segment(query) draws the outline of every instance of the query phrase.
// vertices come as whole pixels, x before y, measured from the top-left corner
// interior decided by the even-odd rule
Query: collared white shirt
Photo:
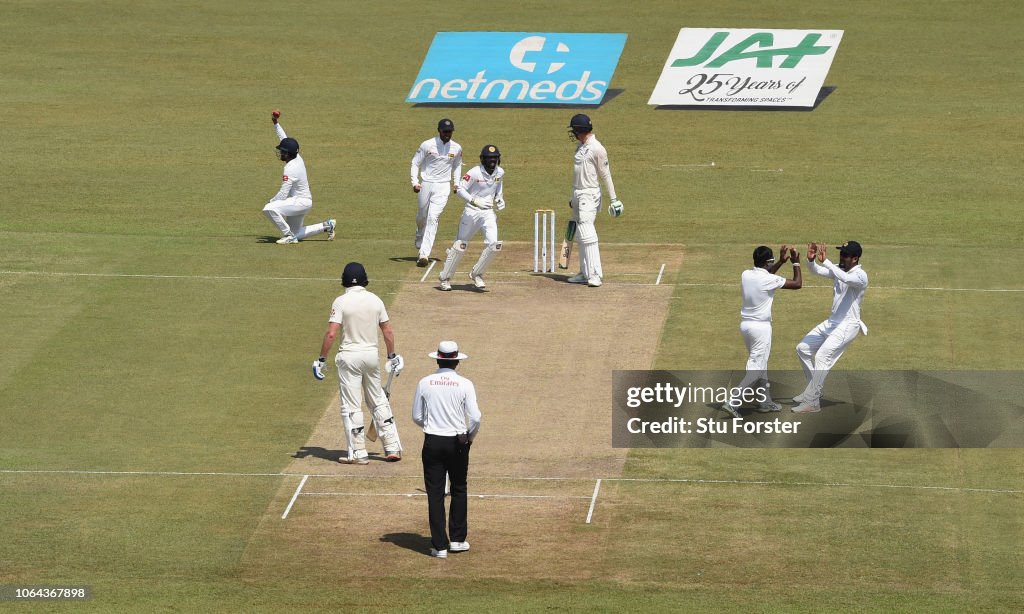
[[[417,150],[411,161],[411,184],[414,186],[421,183],[420,176],[425,183],[440,183],[456,181],[462,175],[462,147],[452,139],[445,143],[437,136],[422,143]]]
[[[487,209],[493,208],[494,203],[503,199],[503,180],[504,171],[500,166],[496,166],[494,174],[488,175],[481,165],[474,167],[460,179],[458,186],[458,195],[466,201],[468,207]],[[474,198],[481,204],[478,208],[470,204]]]
[[[309,186],[306,168],[301,155],[297,155],[295,159],[288,161],[284,166],[281,189],[270,201],[283,200],[290,197],[303,198],[313,200]],[[276,131],[280,140],[288,137],[280,124],[275,124]]]
[[[862,323],[860,308],[868,283],[868,275],[858,264],[848,271],[844,271],[827,259],[820,265],[812,259],[809,264],[813,272],[821,276],[830,278],[834,280],[834,296],[829,321],[835,323],[840,323],[846,321],[854,321],[860,324],[863,332],[867,334],[867,327]]]
[[[332,305],[329,321],[341,325],[341,338],[338,352],[377,349],[379,325],[389,320],[384,303],[381,299],[361,286],[352,286],[342,295],[337,297]]]
[[[477,402],[475,387],[470,380],[457,374],[452,368],[441,368],[436,372],[421,379],[417,386],[412,409],[413,422],[423,428],[424,433],[441,436],[454,436],[466,433],[471,441],[475,437],[480,425],[481,415]]]
[[[573,185],[574,190],[600,188],[599,178],[604,180],[609,198],[613,200],[617,198],[610,170],[607,151],[592,133],[586,141],[578,143],[574,158]]]
[[[772,307],[775,291],[785,285],[786,279],[760,267],[755,267],[744,271],[741,275],[741,289],[743,301],[741,312],[741,321],[753,321],[772,322]]]

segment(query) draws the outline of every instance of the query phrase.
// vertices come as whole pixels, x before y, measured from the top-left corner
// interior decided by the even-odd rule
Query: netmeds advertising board
[[[435,36],[406,100],[412,103],[509,104],[554,104],[599,105],[606,94],[627,38],[627,34],[592,33],[462,32],[439,32]]]

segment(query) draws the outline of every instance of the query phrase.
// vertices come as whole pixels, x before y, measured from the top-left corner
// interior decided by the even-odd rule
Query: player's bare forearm
[[[327,357],[332,348],[341,325],[331,322],[328,327],[323,338],[322,344],[319,356],[323,357]]]
[[[380,328],[384,339],[387,352],[389,356],[396,353],[395,350],[395,342],[394,333],[389,321],[380,324]]]

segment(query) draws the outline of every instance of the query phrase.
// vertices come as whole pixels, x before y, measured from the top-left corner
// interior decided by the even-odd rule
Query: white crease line
[[[667,264],[663,263],[658,274],[657,279],[655,283],[655,285],[660,285],[666,266],[666,265]]]
[[[421,277],[420,282],[424,282],[437,262],[436,260],[431,260],[429,265],[423,276]]]
[[[601,484],[602,479],[597,479],[597,480],[593,494],[591,498],[591,502],[590,506],[585,523],[590,524],[591,522]]]
[[[423,497],[428,496],[424,493],[364,493],[342,492],[306,492],[302,496],[345,497]],[[584,496],[562,495],[521,495],[499,494],[468,494],[468,498],[489,499],[587,499],[590,497]]]
[[[309,477],[309,475],[304,475],[293,495],[282,516],[282,520],[287,518],[288,515],[300,493],[302,489]]]

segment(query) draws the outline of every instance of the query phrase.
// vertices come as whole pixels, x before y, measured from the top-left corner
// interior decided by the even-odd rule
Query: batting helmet
[[[361,263],[355,262],[350,262],[345,266],[341,280],[343,286],[347,288],[358,285],[364,287],[368,286],[368,278],[364,267]]]
[[[569,129],[575,133],[584,132],[591,132],[593,128],[590,118],[584,114],[576,114],[570,119]]]
[[[289,138],[282,139],[276,149],[282,160],[289,160],[293,159],[298,155],[299,149],[299,144],[296,139],[288,137]]]
[[[501,155],[499,150],[496,146],[492,145],[487,145],[481,150],[480,159],[482,163],[487,159],[496,159],[500,164],[500,159]]]

